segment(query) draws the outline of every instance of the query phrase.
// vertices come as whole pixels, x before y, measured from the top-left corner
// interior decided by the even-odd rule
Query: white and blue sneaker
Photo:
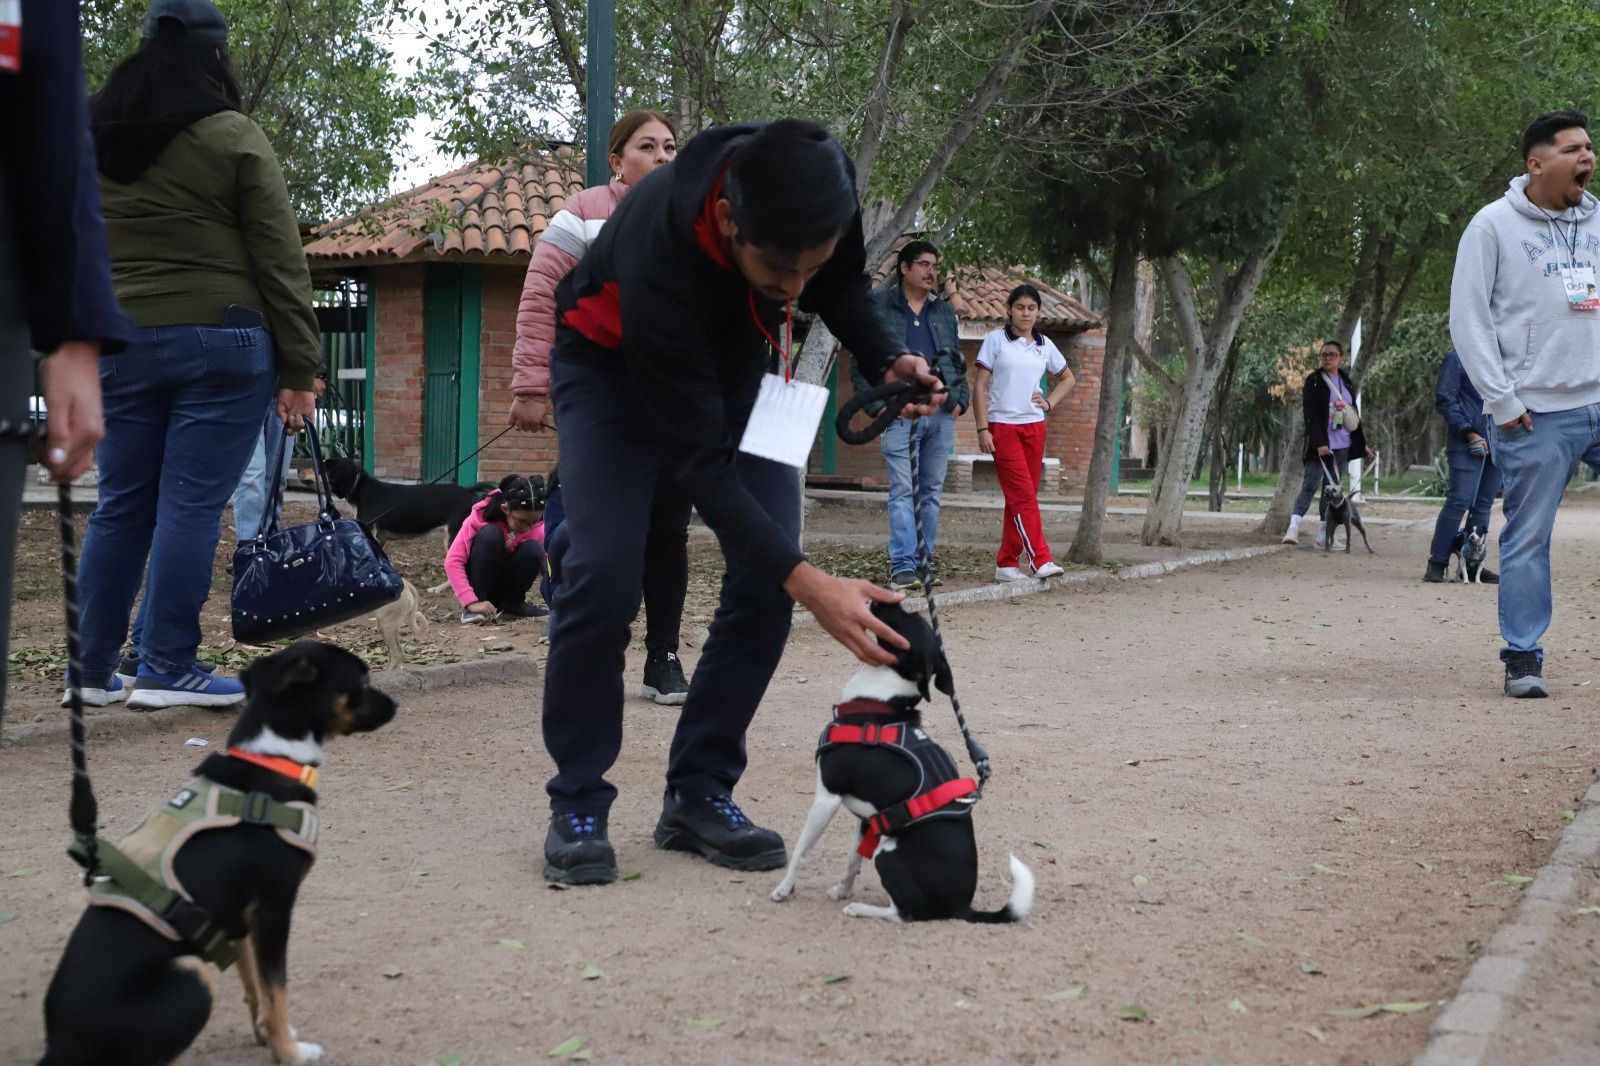
[[[137,679],[140,662],[140,658],[136,652],[130,652],[122,656],[119,662],[116,673],[126,687],[131,689]],[[209,674],[215,670],[215,664],[204,660],[196,660],[195,667]]]
[[[104,707],[125,699],[129,691],[120,676],[114,675],[104,687],[83,687],[80,691],[83,706]],[[61,707],[69,707],[71,703],[71,695],[69,687],[64,692],[61,702]]]
[[[140,663],[138,676],[127,699],[128,709],[149,709],[182,706],[221,707],[239,703],[246,697],[242,682],[208,673],[192,663],[183,671],[169,674],[159,673],[146,663]]]

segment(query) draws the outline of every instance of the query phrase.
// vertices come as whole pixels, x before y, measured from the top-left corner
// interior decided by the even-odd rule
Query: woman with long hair
[[[994,457],[996,471],[1006,501],[1002,538],[996,560],[996,581],[1025,580],[1024,559],[1034,578],[1047,578],[1062,574],[1044,534],[1036,494],[1045,444],[1047,415],[1076,383],[1064,357],[1051,340],[1036,328],[1043,300],[1037,288],[1025,283],[1013,289],[1007,299],[1007,325],[987,335],[977,356],[972,397],[980,450]],[[1046,374],[1054,376],[1048,396],[1041,392],[1041,382]]]
[[[241,112],[240,93],[227,57],[227,23],[210,0],[156,0],[146,16],[141,47],[116,67],[90,109],[115,289],[123,308],[139,329],[126,351],[99,360],[107,431],[97,450],[99,498],[85,537],[80,572],[82,689],[86,703],[104,705],[126,697],[130,708],[233,705],[245,697],[242,685],[197,665],[201,609],[208,596],[223,510],[242,473],[276,392],[276,411],[291,430],[314,411],[313,379],[321,357],[310,279],[285,181],[264,132]],[[146,587],[130,661],[117,661],[141,580]]]
[[[549,401],[549,359],[555,339],[555,288],[580,259],[613,211],[634,184],[676,156],[676,135],[670,119],[658,112],[639,108],[624,115],[611,127],[608,143],[612,180],[606,185],[586,189],[569,198],[537,242],[526,277],[517,320],[517,338],[513,351],[513,399],[508,420],[521,431],[542,432]],[[660,704],[682,704],[689,688],[678,656],[679,632],[688,580],[687,537],[691,506],[688,495],[666,478],[657,486],[646,547],[643,594],[646,617],[646,660],[641,692]]]

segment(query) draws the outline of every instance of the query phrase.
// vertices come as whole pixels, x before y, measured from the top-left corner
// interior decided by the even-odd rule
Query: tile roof
[[[314,268],[386,262],[507,257],[524,261],[552,216],[563,207],[566,197],[584,187],[583,162],[568,145],[499,166],[476,161],[357,214],[318,226],[304,249]]]
[[[1086,330],[1104,326],[1104,319],[1074,298],[1039,280],[1027,277],[1019,268],[1005,269],[985,267],[955,270],[946,290],[960,320],[992,329],[1002,326],[1006,320],[1006,298],[1017,285],[1026,282],[1039,290],[1043,301],[1037,327],[1046,330]]]

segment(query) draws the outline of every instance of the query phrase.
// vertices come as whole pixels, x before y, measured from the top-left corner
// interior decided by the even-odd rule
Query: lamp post
[[[586,30],[586,183],[591,186],[606,184],[610,177],[607,153],[609,130],[614,120],[615,104],[615,0],[588,0]]]

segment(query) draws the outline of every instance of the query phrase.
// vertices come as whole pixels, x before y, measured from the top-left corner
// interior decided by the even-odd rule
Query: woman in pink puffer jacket
[[[657,112],[637,109],[622,116],[611,128],[608,144],[612,179],[607,185],[588,188],[568,198],[563,209],[553,217],[534,248],[518,310],[509,424],[524,432],[543,432],[549,404],[549,362],[556,335],[555,289],[580,259],[631,185],[676,155],[676,134],[668,118]],[[673,484],[665,481],[657,485],[646,552],[643,591],[647,623],[643,695],[663,704],[682,704],[689,688],[678,658],[679,631],[687,583],[687,531],[691,507],[688,497]]]

